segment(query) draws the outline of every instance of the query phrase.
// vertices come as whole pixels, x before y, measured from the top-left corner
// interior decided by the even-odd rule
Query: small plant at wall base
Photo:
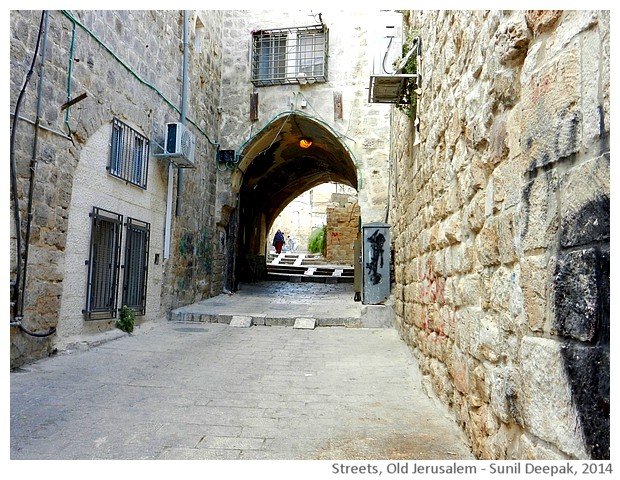
[[[133,331],[135,322],[135,311],[125,305],[121,309],[119,318],[114,325],[121,330],[127,333],[131,333]]]
[[[308,249],[310,253],[323,253],[325,249],[325,235],[326,227],[324,226],[314,230],[311,234],[308,241]]]

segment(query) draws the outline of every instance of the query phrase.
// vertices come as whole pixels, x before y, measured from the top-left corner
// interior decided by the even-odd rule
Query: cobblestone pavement
[[[433,459],[452,460],[473,458],[461,432],[442,406],[425,394],[415,360],[393,328],[320,327],[312,330],[295,329],[289,326],[255,326],[243,329],[222,323],[158,321],[142,325],[133,333],[90,348],[66,352],[11,371],[10,459],[171,459],[238,460]],[[232,295],[246,305],[247,297]],[[337,308],[337,295],[330,300]]]

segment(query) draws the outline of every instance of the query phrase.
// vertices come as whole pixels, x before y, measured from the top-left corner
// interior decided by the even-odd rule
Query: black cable
[[[15,106],[10,141],[10,175],[14,212],[14,216],[16,236],[16,259],[17,265],[16,272],[15,287],[12,293],[12,301],[16,309],[16,318],[20,318],[22,306],[19,301],[20,281],[22,266],[22,261],[21,257],[22,251],[21,222],[19,208],[19,199],[17,189],[17,177],[15,159],[15,146],[16,130],[20,107],[27,87],[33,74],[43,30],[43,26],[46,15],[46,11],[42,11],[41,19],[35,49],[30,67],[19,95]],[[55,334],[57,328],[53,327],[47,332],[43,333],[33,332],[29,330],[22,325],[20,320],[17,325],[21,331],[31,336],[38,337],[46,337]]]
[[[21,331],[31,336],[35,337],[39,337],[41,338],[50,336],[56,333],[56,329],[55,327],[51,327],[49,331],[44,333],[32,332],[27,329],[20,323],[19,322],[18,326]]]
[[[22,247],[21,228],[21,224],[19,208],[19,201],[17,189],[17,177],[15,159],[15,149],[16,127],[19,116],[19,112],[25,91],[34,70],[43,28],[45,13],[43,10],[35,50],[30,67],[16,103],[15,108],[10,139],[10,176],[13,201],[16,238],[16,247],[17,253],[16,258],[17,264],[15,285],[11,299],[14,305],[17,309],[17,313],[21,313],[21,308],[19,304],[19,295],[21,276],[22,263],[21,254]]]
[[[391,47],[392,42],[394,38],[395,37],[389,37],[390,39],[383,58],[381,67],[382,65],[383,72],[387,74],[388,73],[386,69],[385,64],[387,57]]]

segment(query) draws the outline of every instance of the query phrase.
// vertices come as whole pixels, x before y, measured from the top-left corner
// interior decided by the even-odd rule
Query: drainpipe
[[[187,81],[188,59],[188,23],[189,11],[183,10],[183,61],[182,90],[180,119],[181,123],[186,124],[187,98]],[[169,160],[168,171],[168,181],[164,238],[164,259],[170,258],[171,236],[172,209],[173,197],[173,185],[174,169],[173,162]],[[182,187],[183,169],[179,167],[177,181],[176,214],[178,217],[181,213],[181,195]]]
[[[187,98],[188,70],[188,33],[189,11],[184,9],[183,14],[183,60],[182,83],[181,112],[180,122],[186,125]],[[180,216],[182,204],[181,199],[182,190],[184,175],[184,169],[180,168],[178,172],[177,181],[176,213],[176,216]]]
[[[174,171],[173,162],[169,159],[168,166],[168,177],[167,190],[166,211],[164,235],[164,250],[163,255],[165,261],[170,257],[171,229],[171,225],[173,192],[173,185]]]
[[[31,231],[31,227],[33,215],[33,204],[35,176],[37,165],[37,159],[38,141],[40,117],[42,97],[42,90],[44,79],[44,70],[46,58],[46,46],[48,27],[48,11],[43,12],[44,20],[43,35],[42,39],[40,72],[38,85],[34,131],[33,149],[30,166],[30,172],[28,202],[27,211],[27,220],[25,242],[24,261],[20,305],[18,310],[21,316],[23,307],[25,303],[26,285],[26,279],[28,267],[28,261]]]

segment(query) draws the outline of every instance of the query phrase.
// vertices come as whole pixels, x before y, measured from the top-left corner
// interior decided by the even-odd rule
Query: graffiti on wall
[[[554,279],[555,289],[555,328],[558,334],[567,339],[563,344],[562,352],[564,367],[571,389],[573,401],[578,414],[586,447],[593,459],[609,459],[610,451],[610,253],[608,244],[609,236],[609,198],[603,196],[584,205],[577,216],[562,230],[559,240],[570,248],[560,250]]]
[[[366,268],[368,268],[369,278],[372,284],[376,285],[381,282],[382,276],[378,269],[384,267],[384,246],[386,239],[384,235],[383,235],[378,228],[368,239],[370,246],[370,261],[366,263]]]

